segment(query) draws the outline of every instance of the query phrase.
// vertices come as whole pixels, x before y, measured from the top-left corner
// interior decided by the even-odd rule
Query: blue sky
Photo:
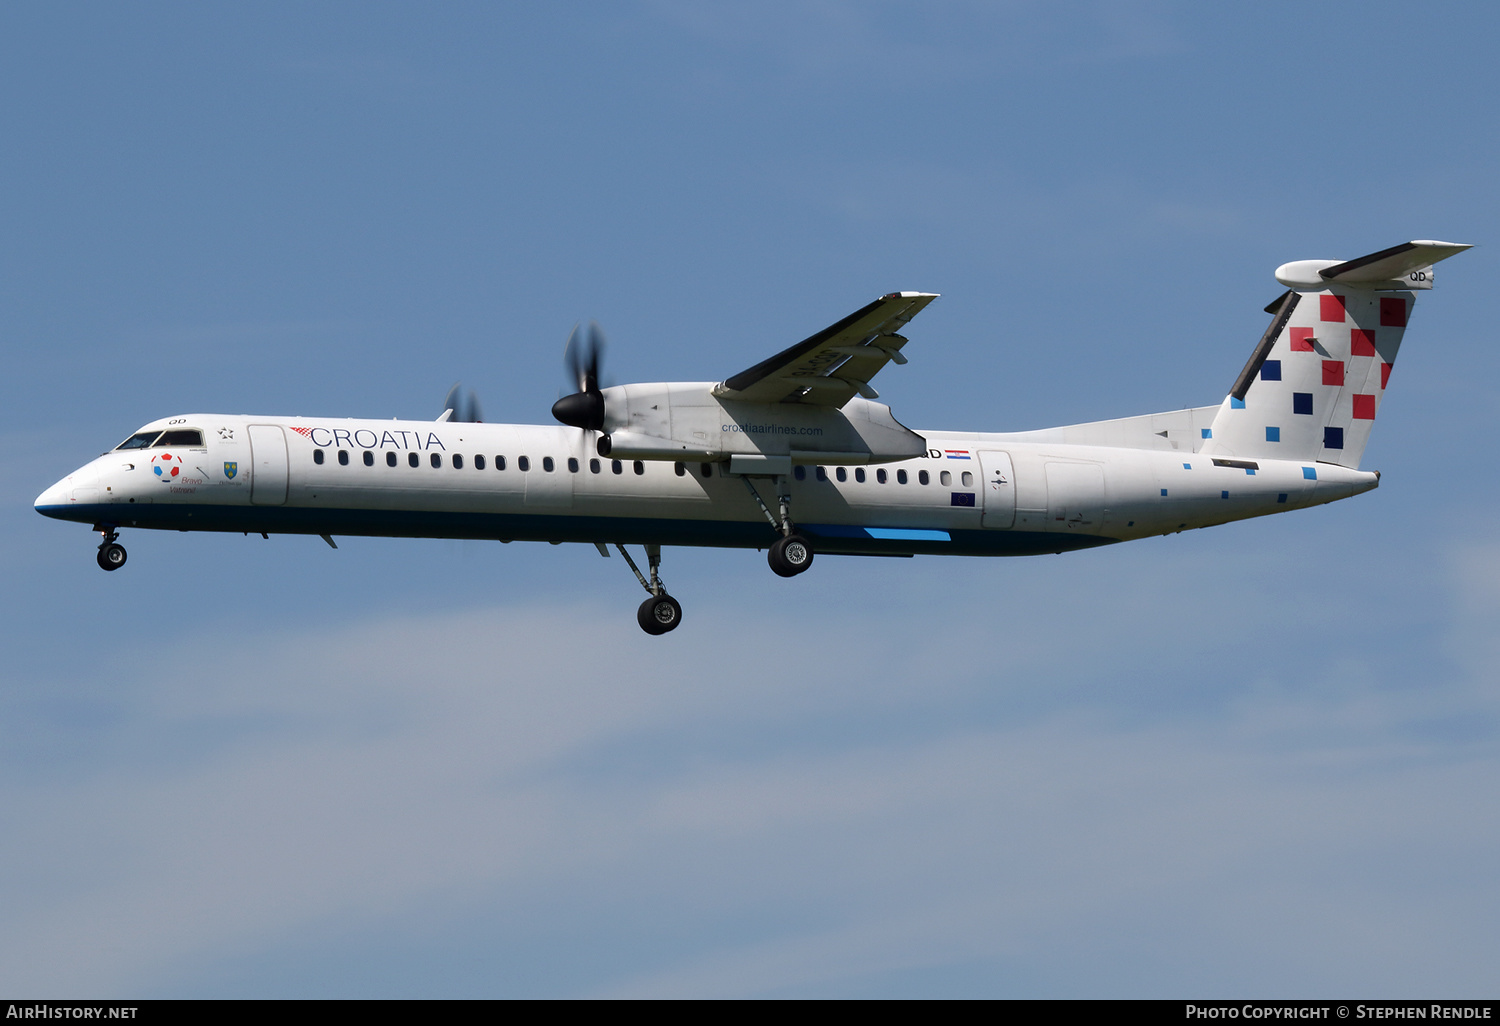
[[[985,995],[990,996],[1492,996],[1500,946],[1500,752],[1500,553],[1493,448],[1498,363],[1485,312],[1497,223],[1497,15],[1489,5],[646,3],[543,8],[506,4],[10,5],[0,10],[0,433],[0,625],[0,992],[65,996]],[[760,554],[669,549],[664,576],[686,608],[681,630],[652,640],[633,625],[638,586],[589,547],[445,542],[131,533],[125,571],[99,573],[89,532],[35,515],[35,494],[145,421],[184,411],[432,418],[454,379],[478,390],[488,419],[541,422],[563,386],[562,343],[580,317],[604,324],[613,380],[722,379],[893,289],[944,293],[910,328],[909,364],[881,375],[881,394],[913,428],[1021,429],[1218,402],[1260,334],[1282,261],[1356,256],[1415,237],[1474,243],[1422,297],[1363,465],[1385,473],[1379,491],[1316,510],[1063,557],[984,561],[824,559],[794,582],[773,577]]]

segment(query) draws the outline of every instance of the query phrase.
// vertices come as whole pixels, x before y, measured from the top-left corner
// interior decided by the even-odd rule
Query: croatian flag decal
[[[971,457],[968,450],[953,450],[945,450],[945,454],[948,459],[961,460],[969,460]]]

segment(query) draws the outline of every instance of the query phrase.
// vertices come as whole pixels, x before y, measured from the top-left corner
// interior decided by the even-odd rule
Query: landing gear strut
[[[661,556],[661,545],[649,544],[645,546],[650,577],[644,576],[622,545],[616,544],[616,548],[627,563],[649,596],[638,609],[637,619],[642,630],[651,635],[661,635],[675,629],[681,623],[682,611],[681,604],[667,593],[659,575]],[[607,549],[600,542],[597,546],[602,555],[608,555]]]
[[[771,545],[768,554],[768,562],[773,572],[782,577],[789,578],[805,572],[813,562],[814,552],[810,541],[804,536],[798,534],[790,516],[790,501],[789,486],[785,477],[777,478],[780,517],[773,515],[748,477],[741,477],[752,497],[774,528],[783,535]]]
[[[100,528],[103,539],[99,545],[96,560],[100,568],[106,571],[113,571],[123,566],[128,558],[125,548],[117,543],[118,533],[112,528]]]

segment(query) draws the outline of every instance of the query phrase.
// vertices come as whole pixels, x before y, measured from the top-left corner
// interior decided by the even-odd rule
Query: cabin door
[[[1014,526],[1016,506],[1013,466],[1008,452],[982,450],[979,454],[983,479],[981,489],[983,506],[982,527],[1008,529]]]
[[[1100,534],[1105,516],[1105,486],[1103,465],[1095,463],[1072,463],[1048,462],[1045,467],[1048,497],[1048,515],[1049,529],[1084,534]]]
[[[284,433],[281,427],[276,425],[252,425],[248,427],[252,461],[251,488],[251,503],[262,505],[280,505],[286,502],[288,487],[288,456]]]

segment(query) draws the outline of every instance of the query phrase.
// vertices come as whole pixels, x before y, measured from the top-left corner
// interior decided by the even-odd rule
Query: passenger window
[[[634,473],[637,475],[644,475],[645,471],[643,462],[637,459],[633,464]]]
[[[518,469],[522,472],[528,472],[530,467],[530,462],[528,457],[523,455],[518,457],[517,463]]]
[[[440,468],[442,464],[441,454],[435,452],[430,454],[430,463],[433,468]]]
[[[897,482],[904,485],[908,483],[908,472],[904,469],[898,469],[897,474]]]
[[[589,469],[592,474],[599,474],[601,471],[601,464],[599,459],[595,458],[591,458],[589,464]]]
[[[620,460],[616,459],[611,461],[611,465],[612,473],[618,475],[623,473],[623,466]]]
[[[506,458],[502,455],[496,455],[494,459],[496,471],[502,471],[506,470]]]
[[[160,432],[155,430],[135,434],[117,446],[117,450],[130,450],[150,447],[152,442],[157,438]]]
[[[711,478],[713,473],[713,466],[709,463],[706,462],[701,465],[701,474],[706,479]]]
[[[410,468],[416,468],[420,466],[420,458],[418,452],[409,452],[408,457],[408,463]]]
[[[876,475],[877,482],[883,484],[888,482],[888,475],[886,470],[882,468],[877,470]]]
[[[349,463],[349,453],[345,450],[339,450],[337,455],[338,459],[338,463],[342,466],[347,466]]]
[[[799,465],[793,468],[794,478],[799,481],[803,481],[806,477],[806,466]]]
[[[318,465],[322,465],[324,462],[324,453],[322,449],[314,449],[312,454],[313,462]]]
[[[945,470],[940,472],[940,483],[944,486],[950,486],[952,482],[952,477],[951,472]]]
[[[838,467],[836,470],[836,477],[839,482],[843,483],[847,481],[847,469],[843,467]]]
[[[552,457],[548,456],[543,458],[543,468],[544,472],[550,473],[554,471],[555,467],[555,463]]]
[[[823,466],[818,466],[815,471],[816,481],[825,482],[828,480],[826,470]]]
[[[967,470],[962,473],[962,485],[965,487],[973,487],[973,474]]]
[[[474,466],[476,470],[482,471],[486,469],[486,457],[481,454],[476,454],[474,458]]]
[[[920,484],[924,486],[930,484],[930,476],[928,471],[926,469],[919,471],[918,479]]]
[[[686,475],[686,465],[682,462],[676,462],[674,465],[674,471],[676,475],[680,477]]]
[[[386,462],[389,467],[396,467],[398,461],[397,454],[393,451],[388,451],[386,454]]]
[[[866,481],[866,471],[862,468],[856,468],[855,475],[856,482],[863,483]]]
[[[456,469],[462,469],[464,464],[464,458],[462,454],[454,454],[452,458],[452,466]]]
[[[155,444],[155,447],[169,446],[186,447],[203,447],[202,431],[190,429],[167,430]]]
[[[373,453],[369,450],[365,450],[362,455],[362,459],[365,466],[369,467],[374,465],[374,458]]]
[[[578,473],[580,469],[579,461],[575,458],[570,457],[568,460],[568,468],[570,473]]]

